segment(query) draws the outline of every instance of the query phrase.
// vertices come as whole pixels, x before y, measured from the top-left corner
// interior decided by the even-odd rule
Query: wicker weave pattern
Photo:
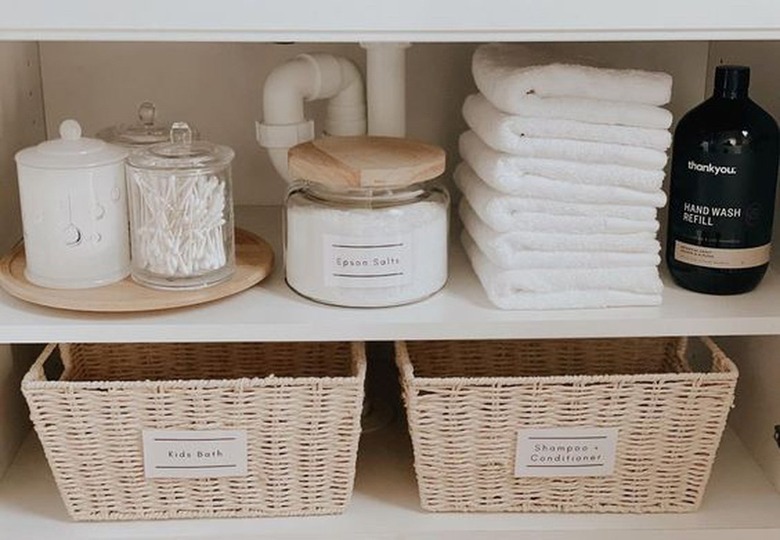
[[[693,372],[685,359],[687,339],[638,339],[580,340],[396,343],[396,351],[414,448],[416,471],[423,508],[433,511],[614,512],[678,512],[695,510],[699,506],[732,401],[737,377],[736,367],[711,340],[705,339],[713,365],[708,373]],[[609,477],[560,478],[514,478],[514,465],[517,430],[521,428],[574,427],[619,427],[616,471]]]
[[[216,344],[60,345],[65,371],[60,381],[46,381],[42,367],[55,346],[49,346],[23,380],[23,391],[30,406],[31,415],[70,515],[77,520],[153,519],[197,517],[275,516],[337,513],[343,511],[352,494],[366,364],[364,344]],[[142,429],[246,429],[247,435],[249,476],[241,478],[185,479],[145,479],[141,435]]]

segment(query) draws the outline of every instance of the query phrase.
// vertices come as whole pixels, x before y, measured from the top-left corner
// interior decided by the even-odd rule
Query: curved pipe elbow
[[[265,82],[263,93],[263,107],[264,123],[271,125],[280,125],[304,122],[304,101],[310,99],[312,95],[316,93],[318,80],[316,66],[308,55],[301,55],[278,66],[270,73]]]
[[[286,160],[286,152],[291,146],[314,139],[313,123],[305,119],[303,102],[323,98],[329,98],[325,131],[331,135],[347,136],[366,134],[366,110],[363,80],[358,68],[349,60],[328,54],[303,54],[273,69],[266,80],[263,91],[263,122],[258,125],[258,140],[261,145],[269,149],[271,160],[280,175],[289,181],[289,173]]]

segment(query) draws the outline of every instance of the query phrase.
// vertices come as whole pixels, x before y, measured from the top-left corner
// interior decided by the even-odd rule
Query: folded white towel
[[[503,269],[547,269],[570,268],[613,268],[658,266],[660,259],[659,253],[595,252],[563,251],[532,251],[526,250],[504,253],[497,257],[495,250],[479,250],[496,266]],[[478,247],[475,241],[465,228],[461,233],[461,242],[463,246],[471,248]]]
[[[521,96],[507,96],[502,99],[486,96],[495,107],[509,114],[542,119],[551,119],[568,120],[607,126],[618,126],[667,130],[671,126],[673,119],[672,113],[666,109],[654,106],[580,98],[543,98],[536,96]]]
[[[648,306],[661,304],[663,286],[655,267],[607,269],[568,269],[510,270],[502,269],[491,263],[475,244],[463,246],[490,301],[500,309],[521,309],[534,310],[599,308],[625,306]]]
[[[486,206],[478,201],[476,205],[464,194],[460,204],[468,204],[481,221],[496,232],[523,232],[560,233],[576,235],[589,234],[613,234],[656,233],[659,228],[658,220],[648,220],[644,221],[602,216],[580,216],[558,215],[530,212],[521,212],[491,211],[491,206]]]
[[[663,105],[669,102],[671,95],[672,77],[667,73],[635,70],[601,68],[561,63],[539,65],[535,54],[527,45],[498,43],[480,45],[475,52],[472,61],[472,71],[477,85],[482,93],[497,104],[518,95],[534,95],[542,97],[575,97],[652,105]]]
[[[517,252],[527,251],[606,252],[616,252],[656,254],[660,251],[660,245],[653,233],[607,234],[577,234],[518,231],[498,232],[482,222],[466,201],[459,206],[459,215],[466,230],[485,253],[489,253],[492,261],[511,261]]]
[[[463,203],[468,203],[481,220],[492,229],[498,232],[520,231],[531,232],[545,232],[575,234],[611,234],[656,233],[660,225],[656,219],[642,221],[622,218],[615,218],[607,216],[584,216],[554,215],[532,212],[508,212],[500,205],[490,206],[479,200],[473,201],[464,193]]]
[[[666,164],[666,153],[656,150],[623,144],[607,143],[569,139],[552,139],[519,135],[513,131],[509,121],[512,117],[491,106],[487,107],[470,107],[467,99],[463,109],[463,117],[468,125],[487,145],[496,150],[521,157],[574,161],[585,163],[608,163],[641,169],[658,170],[663,169]]]
[[[653,171],[603,164],[590,164],[559,160],[549,160],[519,157],[493,150],[472,132],[468,131],[461,135],[459,143],[460,155],[483,181],[495,189],[507,194],[574,202],[662,207],[666,201],[666,196],[660,189],[664,175],[663,171]]]
[[[585,163],[604,163],[653,170],[660,170],[665,166],[667,159],[666,152],[647,148],[622,144],[586,141],[563,138],[553,138],[531,137],[523,133],[518,134],[513,128],[511,119],[516,118],[500,111],[484,100],[473,100],[469,98],[465,102],[462,113],[468,126],[491,148],[520,157],[575,161]]]
[[[528,224],[540,222],[535,216],[546,218],[579,218],[598,219],[603,221],[605,230],[610,230],[617,233],[646,232],[654,232],[658,230],[657,210],[650,206],[631,206],[600,204],[572,203],[553,200],[507,195],[494,189],[481,180],[467,163],[459,163],[454,172],[454,181],[466,199],[482,220],[498,231],[521,230]],[[559,221],[550,219],[551,227],[557,227]]]
[[[667,128],[650,128],[602,124],[557,118],[545,118],[506,113],[500,110],[481,94],[471,94],[463,104],[463,116],[479,114],[490,116],[511,132],[520,137],[537,137],[549,139],[569,139],[638,146],[664,151],[672,145],[672,134]],[[504,116],[496,116],[497,113]]]

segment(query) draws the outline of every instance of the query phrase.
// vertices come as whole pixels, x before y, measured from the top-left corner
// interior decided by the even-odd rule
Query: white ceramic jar
[[[26,278],[35,285],[51,288],[91,288],[113,283],[126,277],[130,270],[130,254],[124,164],[127,153],[125,149],[94,139],[82,137],[80,125],[74,120],[65,120],[60,126],[60,137],[23,150],[16,154],[26,256]]]

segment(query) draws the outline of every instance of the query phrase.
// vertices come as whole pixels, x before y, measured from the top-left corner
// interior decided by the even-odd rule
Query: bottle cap
[[[744,98],[748,96],[748,91],[750,79],[750,69],[748,66],[736,65],[721,65],[716,67],[714,86],[714,95],[720,97],[732,99]]]

